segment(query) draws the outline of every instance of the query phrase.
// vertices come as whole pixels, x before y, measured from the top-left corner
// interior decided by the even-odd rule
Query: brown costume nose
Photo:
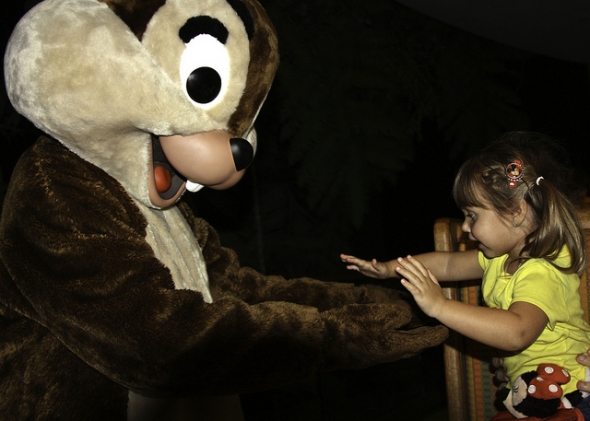
[[[232,138],[230,141],[231,149],[235,165],[237,171],[244,169],[252,162],[254,155],[254,150],[251,144],[246,140],[242,138]]]

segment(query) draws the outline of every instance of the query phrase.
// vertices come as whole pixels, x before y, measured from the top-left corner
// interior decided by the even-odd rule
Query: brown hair
[[[464,163],[456,176],[453,191],[454,200],[460,208],[472,206],[494,209],[499,215],[507,216],[517,209],[521,200],[525,200],[534,214],[537,228],[527,236],[526,244],[521,253],[522,258],[543,258],[565,273],[582,273],[587,267],[587,247],[576,209],[578,198],[578,190],[573,183],[573,169],[562,146],[554,140],[541,134],[528,132],[511,132],[504,135],[484,149],[481,153]],[[518,160],[522,167],[521,177],[514,188],[509,187],[506,171],[507,166]],[[554,262],[563,246],[568,246],[572,261],[568,267],[558,267]]]

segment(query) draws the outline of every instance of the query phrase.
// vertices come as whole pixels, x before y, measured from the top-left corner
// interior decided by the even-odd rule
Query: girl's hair
[[[533,212],[537,228],[526,237],[526,244],[521,252],[521,258],[544,258],[563,272],[581,274],[587,267],[587,246],[577,213],[576,206],[581,198],[581,190],[575,187],[573,175],[574,171],[563,148],[554,140],[538,133],[522,132],[511,132],[502,136],[486,148],[478,155],[470,159],[462,165],[455,179],[453,194],[455,201],[460,208],[471,207],[480,207],[495,210],[500,216],[509,217],[518,209],[520,201],[524,199]],[[516,162],[521,165],[520,178],[511,189],[510,185],[506,170],[509,165]],[[571,255],[571,261],[569,267],[559,267],[554,262],[563,246],[567,246]]]

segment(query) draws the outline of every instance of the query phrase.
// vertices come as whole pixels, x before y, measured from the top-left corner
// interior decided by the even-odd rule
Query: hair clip
[[[520,160],[515,160],[507,166],[505,170],[506,177],[509,179],[508,184],[509,188],[516,188],[519,180],[523,177],[524,173]]]

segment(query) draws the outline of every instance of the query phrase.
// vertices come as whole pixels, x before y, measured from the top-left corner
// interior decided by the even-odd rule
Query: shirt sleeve
[[[567,320],[567,299],[564,281],[555,268],[551,267],[549,263],[539,261],[536,259],[526,262],[527,266],[523,266],[519,272],[515,274],[513,296],[512,302],[526,302],[535,305],[545,313],[549,320],[548,325],[549,329],[554,329],[557,322]]]

